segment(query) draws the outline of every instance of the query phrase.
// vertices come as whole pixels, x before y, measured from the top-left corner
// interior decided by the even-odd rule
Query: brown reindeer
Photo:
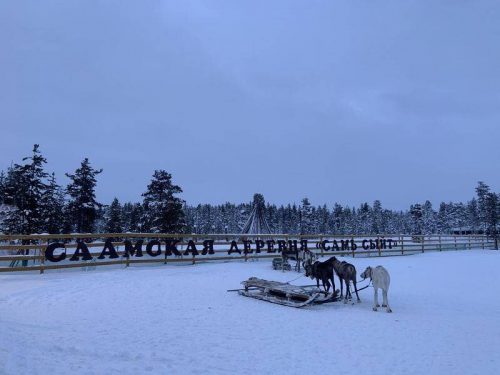
[[[350,283],[352,280],[357,298],[357,303],[361,302],[358,293],[356,281],[356,271],[355,267],[351,264],[344,261],[340,261],[334,256],[328,260],[331,261],[334,269],[338,276],[340,280],[341,286],[341,299],[343,292],[342,280],[346,286],[346,293],[344,303],[347,303],[348,300],[352,299],[352,295],[350,289]]]

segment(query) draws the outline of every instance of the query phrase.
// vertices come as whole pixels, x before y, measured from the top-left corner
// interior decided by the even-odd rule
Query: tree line
[[[6,172],[0,171],[0,231],[7,234],[24,234],[47,233],[51,234],[68,233],[89,233],[133,231],[160,232],[182,232],[186,229],[183,206],[184,202],[176,195],[183,191],[180,187],[172,183],[172,176],[164,170],[155,171],[153,177],[144,194],[142,203],[121,206],[116,198],[109,206],[96,201],[95,189],[98,176],[103,170],[93,168],[86,157],[73,173],[65,173],[71,182],[64,188],[57,183],[54,173],[50,174],[45,171],[46,160],[40,152],[39,145],[35,144],[31,155],[22,159],[22,163],[13,165]],[[127,219],[126,228],[124,224]]]
[[[42,155],[38,145],[34,145],[31,155],[23,158],[22,162],[0,172],[0,231],[7,234],[60,233],[111,233],[134,232],[173,233],[240,233],[252,210],[252,202],[236,204],[228,203],[217,205],[207,204],[189,205],[178,196],[182,193],[181,187],[173,183],[171,174],[163,170],[156,170],[142,195],[142,201],[121,203],[116,198],[108,205],[97,202],[95,194],[97,176],[104,171],[92,167],[87,157],[73,173],[65,173],[70,182],[64,187],[57,183],[54,173],[48,173],[45,169],[47,161]],[[336,202],[332,207],[312,205],[307,197],[298,204],[281,205],[266,204],[265,217],[273,233],[304,234],[377,234],[382,233],[405,234],[446,234],[454,232],[483,233],[496,236],[498,232],[498,218],[500,214],[500,195],[492,191],[485,182],[478,182],[474,196],[467,202],[442,202],[436,210],[429,201],[413,204],[406,210],[392,210],[384,208],[379,200],[356,207],[342,206]]]

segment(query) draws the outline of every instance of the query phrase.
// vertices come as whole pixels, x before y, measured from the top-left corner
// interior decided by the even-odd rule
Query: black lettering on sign
[[[275,242],[276,244],[275,240],[268,240],[267,242],[266,240],[267,246],[267,251],[268,253],[272,253],[276,252],[275,247],[274,249]]]
[[[160,255],[162,251],[161,250],[161,245],[160,241],[156,240],[152,240],[148,242],[146,246],[146,250],[147,254],[151,256],[151,257],[155,257]],[[155,251],[153,251],[153,247],[156,246],[157,246],[157,250]]]
[[[79,261],[80,256],[82,256],[82,260],[92,260],[93,258],[89,251],[87,246],[83,241],[79,240],[78,242],[77,240],[77,247],[75,252],[71,258],[70,257],[70,261]]]
[[[245,254],[252,253],[253,253],[253,250],[251,248],[252,241],[250,240],[243,240],[244,252]]]
[[[335,251],[339,251],[340,249],[337,241],[335,240],[333,240],[333,248]]]
[[[108,238],[105,243],[104,247],[101,253],[98,257],[98,259],[104,259],[106,255],[109,255],[109,258],[112,259],[118,258],[119,256],[116,252],[116,251],[111,239],[109,238]]]
[[[214,240],[205,240],[203,243],[203,248],[201,253],[202,255],[211,254],[215,254],[213,244],[214,246]]]
[[[308,241],[307,239],[303,239],[302,241],[301,239],[301,247],[300,249],[304,251],[307,251],[308,249]]]
[[[173,255],[180,256],[181,256],[181,254],[179,250],[177,248],[177,243],[179,243],[181,241],[177,239],[166,239],[164,240],[165,244],[165,257]]]
[[[349,240],[341,240],[341,244],[343,252],[345,250],[349,250]]]
[[[286,250],[287,249],[286,242],[285,240],[279,240],[277,241],[278,245],[278,252],[281,252]]]
[[[353,251],[357,249],[357,245],[354,240],[351,240],[351,250],[353,250]]]
[[[288,247],[289,251],[292,251],[297,252],[298,250],[298,244],[297,240],[289,240],[288,243]]]
[[[134,244],[136,245],[132,245],[132,243],[129,239],[124,241],[125,248],[125,252],[124,257],[129,258],[129,256],[131,256],[142,257],[143,255],[142,250],[143,240],[139,240]]]
[[[256,247],[256,253],[261,253],[261,251],[265,246],[265,242],[262,240],[259,239],[255,241]]]
[[[51,262],[58,262],[63,260],[66,259],[67,254],[66,253],[66,249],[64,244],[62,243],[56,242],[48,245],[45,251],[45,259]],[[54,255],[54,250],[61,248],[65,250],[61,254],[57,256]]]
[[[229,255],[235,252],[241,254],[241,250],[239,250],[238,246],[236,241],[232,240],[230,248],[228,252]]]
[[[190,240],[188,243],[187,247],[183,254],[185,255],[189,255],[190,253],[194,256],[200,255],[196,247],[196,245],[193,240]]]
[[[383,249],[387,249],[387,244],[385,239],[380,239],[379,242],[379,248]]]

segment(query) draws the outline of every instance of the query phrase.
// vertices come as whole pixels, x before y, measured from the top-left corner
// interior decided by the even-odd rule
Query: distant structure
[[[269,226],[265,217],[265,202],[264,198],[262,194],[255,194],[253,200],[253,207],[250,216],[244,226],[241,234],[271,234],[271,230]]]

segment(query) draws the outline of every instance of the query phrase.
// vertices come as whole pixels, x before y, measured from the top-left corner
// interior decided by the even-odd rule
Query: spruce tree
[[[487,197],[490,192],[490,188],[483,181],[479,181],[477,186],[475,190],[478,198],[478,216],[481,228],[485,233],[487,229],[487,215],[486,201]]]
[[[11,209],[7,212],[3,224],[3,230],[7,233],[29,234],[40,233],[44,230],[44,213],[42,205],[42,198],[47,188],[45,181],[48,175],[44,170],[44,164],[46,164],[46,160],[41,154],[39,150],[39,145],[35,143],[31,156],[23,158],[23,161],[29,161],[25,164],[15,164],[11,170],[9,178],[4,187],[4,197],[5,203],[10,205]]]
[[[380,200],[375,200],[373,204],[372,215],[372,224],[371,233],[374,234],[379,234],[384,233],[385,230],[383,220],[383,213],[382,206]]]
[[[432,234],[436,233],[437,229],[437,215],[435,211],[433,209],[432,204],[428,199],[424,204],[422,208],[422,218],[423,230],[423,234]]]
[[[478,209],[477,201],[474,197],[472,200],[467,203],[467,224],[468,228],[475,233],[477,233],[479,228],[479,224]]]
[[[176,197],[177,194],[182,193],[182,189],[178,186],[172,183],[172,175],[163,170],[156,170],[146,192],[142,194],[144,198],[143,203],[145,223],[151,232],[160,233],[182,233],[185,228],[185,217],[183,209],[183,202],[180,198]]]
[[[90,233],[94,231],[96,226],[96,221],[98,217],[98,210],[102,205],[96,201],[95,192],[95,188],[97,181],[96,176],[102,172],[102,169],[98,170],[92,168],[87,157],[82,162],[80,168],[77,169],[74,174],[66,174],[67,177],[71,179],[71,183],[67,187],[67,192],[70,198],[68,205],[68,211],[71,215],[74,226],[77,232],[82,233]]]
[[[410,212],[409,212],[412,219],[411,234],[421,235],[423,231],[423,222],[422,218],[423,214],[422,211],[422,207],[421,205],[417,203],[417,204],[411,206],[410,208]]]
[[[51,234],[57,234],[62,232],[64,225],[64,215],[63,211],[64,205],[64,193],[60,186],[57,183],[53,172],[49,179],[47,187],[42,197],[42,205],[44,212],[44,231]]]
[[[6,181],[6,176],[4,170],[0,171],[0,206],[4,204],[5,187]]]
[[[448,214],[448,207],[446,203],[442,202],[440,205],[439,211],[437,217],[438,217],[437,222],[437,227],[438,233],[445,234],[449,233],[451,229],[451,227],[449,223]]]
[[[486,233],[492,237],[497,238],[498,232],[498,222],[499,200],[498,195],[494,193],[490,192],[486,194],[485,201],[485,213]]]
[[[121,233],[123,230],[122,212],[122,208],[117,198],[114,199],[108,209],[105,227],[104,229],[106,233]]]
[[[307,197],[302,199],[302,204],[299,209],[299,226],[300,234],[311,234],[314,232],[313,217],[312,208],[308,198]]]

